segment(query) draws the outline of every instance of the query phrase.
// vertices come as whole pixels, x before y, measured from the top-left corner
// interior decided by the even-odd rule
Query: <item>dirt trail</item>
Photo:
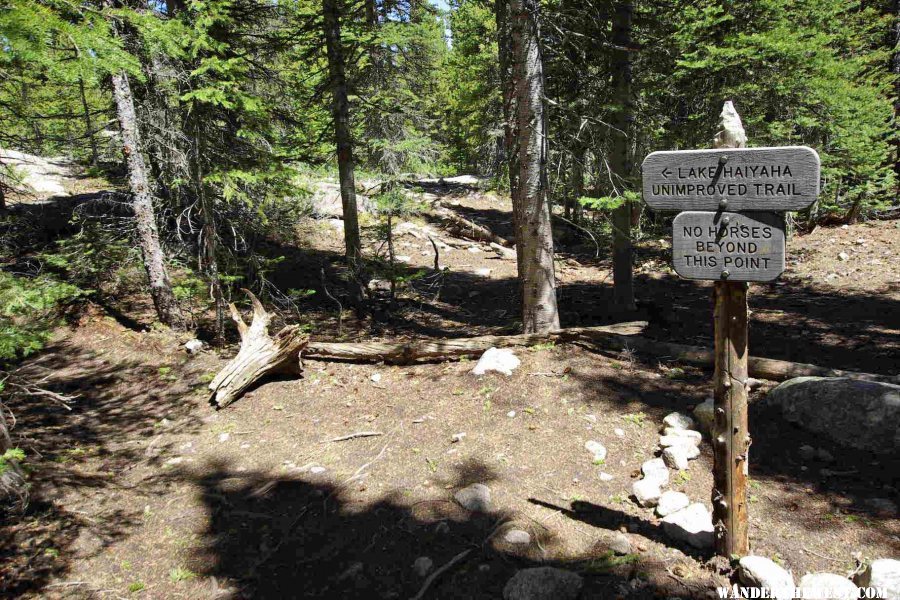
[[[266,381],[226,410],[214,413],[206,403],[205,384],[233,353],[231,348],[188,356],[171,333],[135,331],[98,312],[63,332],[47,351],[22,367],[26,373],[49,377],[45,385],[80,396],[72,411],[32,402],[14,406],[33,473],[32,504],[25,519],[0,522],[0,590],[11,597],[276,598],[410,598],[423,582],[411,565],[425,555],[439,567],[466,549],[469,555],[435,582],[429,598],[498,598],[506,581],[519,568],[547,563],[577,570],[586,577],[585,597],[711,597],[711,587],[725,580],[705,564],[709,556],[673,542],[662,532],[659,519],[627,498],[641,463],[654,455],[661,417],[674,410],[686,411],[709,395],[709,374],[676,365],[607,358],[570,345],[518,351],[523,364],[511,375],[471,376],[471,361],[404,367],[307,362],[304,378]],[[808,571],[844,572],[852,567],[854,551],[869,557],[895,557],[900,549],[900,520],[877,514],[865,500],[875,497],[897,500],[897,461],[851,453],[751,412],[751,542],[756,553],[777,557],[799,577]],[[752,348],[755,354],[886,373],[898,364],[897,285],[874,260],[896,261],[900,229],[887,222],[821,231],[789,243],[796,257],[782,282],[753,288]],[[438,303],[405,303],[388,320],[365,331],[345,323],[342,335],[470,335],[515,329],[515,264],[476,244],[443,252],[440,260],[451,267]],[[665,267],[665,241],[647,240],[640,245],[637,287],[656,336],[688,343],[708,342],[711,319],[707,286],[678,281]],[[605,308],[610,295],[607,266],[571,240],[559,260],[561,311],[565,325],[597,324],[622,318]],[[500,230],[509,226],[508,201],[458,185],[441,193],[459,213]],[[282,278],[312,256],[326,266],[339,248],[340,236],[321,221],[300,228],[314,248],[287,255]],[[705,443],[700,458],[668,486],[709,507],[711,452]],[[452,500],[454,491],[476,481],[491,487],[492,509],[488,514],[469,513]],[[432,265],[431,243],[406,235],[398,242],[412,269]],[[320,337],[337,338],[332,306],[312,304]],[[798,449],[807,442],[831,451],[836,461],[828,465],[802,461]],[[831,240],[869,240],[846,261],[833,262]],[[618,558],[608,551],[612,534],[625,531],[634,553]],[[595,464],[583,445],[593,438],[610,450],[604,464]],[[816,274],[842,265],[859,270],[822,283]],[[528,531],[531,544],[512,545],[503,538],[510,528]],[[383,435],[338,442],[326,441],[360,431],[379,431]],[[310,287],[316,287],[317,268],[306,270]]]

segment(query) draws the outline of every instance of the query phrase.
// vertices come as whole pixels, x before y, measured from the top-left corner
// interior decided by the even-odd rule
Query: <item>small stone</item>
[[[203,348],[204,344],[201,340],[197,339],[192,339],[187,342],[184,345],[185,350],[190,354],[194,354],[200,352]]]
[[[480,376],[490,371],[495,371],[504,374],[508,376],[512,375],[512,371],[519,367],[521,363],[518,357],[511,350],[492,347],[484,352],[471,372],[473,375]]]
[[[327,470],[325,467],[317,465],[316,465],[309,468],[309,473],[314,474],[321,474],[326,472]]]
[[[503,600],[576,600],[580,594],[583,584],[583,578],[576,573],[553,567],[537,567],[518,571],[506,584],[503,591]]]
[[[426,556],[421,556],[416,559],[413,564],[413,569],[417,576],[424,578],[433,570],[433,560]]]
[[[697,548],[711,548],[714,544],[714,529],[711,516],[704,505],[699,503],[694,503],[683,509],[667,516],[662,520],[663,528],[667,535],[677,540],[685,542]]]
[[[769,589],[770,597],[780,600],[791,600],[794,596],[794,580],[790,573],[770,559],[760,556],[745,556],[740,559],[738,573],[741,582],[750,587],[763,587]]]
[[[475,246],[469,246],[467,250],[472,253],[481,253],[482,251],[479,247]]]
[[[410,263],[412,259],[411,256],[405,255],[395,255],[395,259],[397,262],[404,263]]]
[[[381,381],[382,377],[383,376],[379,373],[374,373],[370,376],[370,380],[375,383],[377,383]]]
[[[689,461],[687,447],[684,445],[678,445],[676,446],[670,446],[664,449],[662,457],[667,466],[676,470],[684,470],[689,468]]]
[[[659,482],[654,479],[643,479],[634,483],[632,487],[632,491],[639,505],[643,507],[651,507],[656,505],[662,493]]]
[[[665,517],[669,515],[685,508],[690,505],[690,499],[685,493],[670,490],[665,492],[660,497],[656,509],[657,514],[661,517]]]
[[[850,257],[848,253],[844,252],[840,252],[838,255],[839,260],[843,261],[847,261]]]
[[[511,544],[522,545],[526,545],[531,543],[531,537],[529,533],[523,530],[515,529],[510,529],[504,536],[504,541]]]
[[[491,508],[491,493],[489,487],[480,483],[476,483],[459,490],[455,493],[454,497],[459,504],[470,511],[477,512],[489,512]]]
[[[669,481],[669,472],[667,466],[662,458],[655,458],[646,461],[642,464],[641,471],[645,479],[656,481],[658,485],[666,485]]]
[[[669,427],[663,429],[663,437],[681,438],[684,440],[689,440],[697,445],[699,445],[702,441],[702,434],[698,431],[687,429],[680,429]]]
[[[813,460],[816,454],[816,451],[814,447],[809,445],[804,445],[799,448],[798,453],[801,459],[805,461]]]
[[[634,553],[630,539],[624,533],[616,533],[609,539],[608,544],[609,549],[619,555],[626,555]]]
[[[597,423],[597,416],[593,414],[586,414],[582,416],[583,419],[593,424]]]
[[[851,580],[839,575],[828,573],[817,573],[804,575],[797,586],[804,591],[800,597],[806,600],[857,600],[859,589]]]
[[[607,454],[607,449],[599,442],[593,440],[589,440],[584,445],[585,449],[593,455],[593,459],[596,463],[596,461],[605,461]]]
[[[696,406],[693,411],[693,415],[699,425],[699,429],[709,434],[711,431],[714,424],[714,398],[707,398],[704,402]]]
[[[900,600],[900,560],[890,559],[877,559],[872,562],[868,569],[861,574],[857,582],[860,587],[870,587],[883,588],[886,593],[885,600]]]
[[[615,428],[614,430],[614,434],[619,437],[624,437],[625,433],[623,429],[619,428]]]
[[[834,456],[826,449],[822,448],[818,448],[815,455],[817,460],[824,462],[834,462]]]
[[[507,413],[507,417],[512,418],[514,418],[516,415],[516,411],[512,410]]]
[[[225,433],[220,433],[218,436],[218,441],[221,443],[227,442],[230,438],[230,433],[224,432]]]
[[[691,429],[694,425],[693,419],[679,412],[674,412],[667,415],[663,420],[664,426],[678,429]]]
[[[457,443],[461,441],[466,437],[466,433],[465,432],[461,432],[459,433],[454,434],[451,438],[451,443]]]
[[[491,273],[492,273],[492,269],[488,268],[478,268],[480,269],[476,269],[475,274],[481,277],[490,277]]]
[[[179,464],[184,461],[183,457],[174,457],[172,458],[167,460],[164,464],[170,466]]]
[[[612,480],[613,480],[614,476],[610,474],[602,471],[599,474],[599,479],[604,482],[608,482]]]

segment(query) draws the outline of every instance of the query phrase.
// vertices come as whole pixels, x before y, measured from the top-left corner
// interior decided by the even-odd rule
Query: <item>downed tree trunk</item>
[[[650,356],[702,367],[713,368],[714,362],[714,349],[673,343],[668,343],[637,336],[628,337],[607,336],[591,341],[598,349],[610,351],[633,351],[640,355]],[[748,359],[748,376],[760,379],[780,381],[802,376],[841,377],[898,384],[900,380],[898,376],[885,376],[861,372],[832,369],[809,364],[751,356]]]
[[[586,341],[598,342],[608,337],[623,338],[640,333],[647,326],[646,322],[638,321],[605,326],[572,328],[543,333],[434,340],[421,340],[399,343],[366,342],[348,343],[310,342],[302,351],[302,358],[359,361],[382,361],[398,364],[407,364],[420,360],[433,360],[477,355],[492,347],[528,346],[548,342]]]
[[[496,234],[489,229],[460,216],[453,211],[442,206],[438,201],[433,204],[435,212],[445,221],[445,226],[454,230],[457,234],[474,240],[486,242],[492,242],[508,248],[513,248],[515,242]]]
[[[241,345],[238,354],[218,373],[209,386],[211,392],[210,403],[219,408],[223,408],[235,400],[253,383],[269,373],[280,372],[299,372],[300,368],[298,353],[308,342],[308,336],[301,332],[299,325],[286,326],[273,337],[268,334],[269,317],[259,300],[246,289],[253,306],[253,318],[249,328],[242,319],[234,304],[229,305],[232,317],[236,323],[241,337]]]

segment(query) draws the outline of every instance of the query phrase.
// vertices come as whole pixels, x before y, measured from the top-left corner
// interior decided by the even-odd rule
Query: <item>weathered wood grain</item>
[[[647,156],[642,164],[643,200],[654,210],[757,211],[798,211],[811,205],[819,193],[820,175],[820,161],[816,151],[807,147],[735,148],[654,152]]]
[[[721,213],[689,211],[678,214],[673,221],[673,267],[682,278],[697,280],[747,281],[771,281],[780,276],[785,269],[785,237],[783,216],[777,213]]]

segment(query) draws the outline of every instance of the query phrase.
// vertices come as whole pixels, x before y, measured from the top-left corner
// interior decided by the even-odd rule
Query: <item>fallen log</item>
[[[711,369],[714,365],[714,351],[703,347],[663,342],[637,336],[622,338],[615,336],[607,336],[590,341],[597,349],[620,352],[625,351]],[[748,360],[748,375],[753,378],[780,381],[803,376],[834,377],[844,377],[863,380],[900,384],[900,376],[886,376],[861,372],[827,368],[815,365],[760,357],[750,356]]]
[[[244,289],[250,298],[253,306],[253,317],[249,327],[244,322],[234,304],[228,305],[241,337],[241,345],[238,353],[216,376],[208,386],[211,392],[210,403],[218,408],[222,408],[233,402],[252,384],[268,374],[279,372],[295,372],[299,374],[300,366],[297,353],[308,343],[308,336],[301,332],[299,325],[286,326],[273,337],[268,332],[270,317],[254,294]]]
[[[445,226],[453,230],[459,235],[478,241],[488,242],[492,242],[504,247],[510,248],[514,247],[515,242],[496,234],[488,228],[462,217],[455,212],[442,206],[438,201],[433,204],[435,212],[445,221]]]
[[[643,331],[648,323],[641,321],[602,326],[561,329],[553,332],[515,335],[498,335],[438,340],[417,340],[399,343],[369,342],[347,343],[310,342],[301,351],[301,358],[354,361],[372,361],[405,364],[427,360],[438,360],[478,355],[492,347],[530,346],[540,343],[582,341],[599,343],[610,337],[626,339]]]

